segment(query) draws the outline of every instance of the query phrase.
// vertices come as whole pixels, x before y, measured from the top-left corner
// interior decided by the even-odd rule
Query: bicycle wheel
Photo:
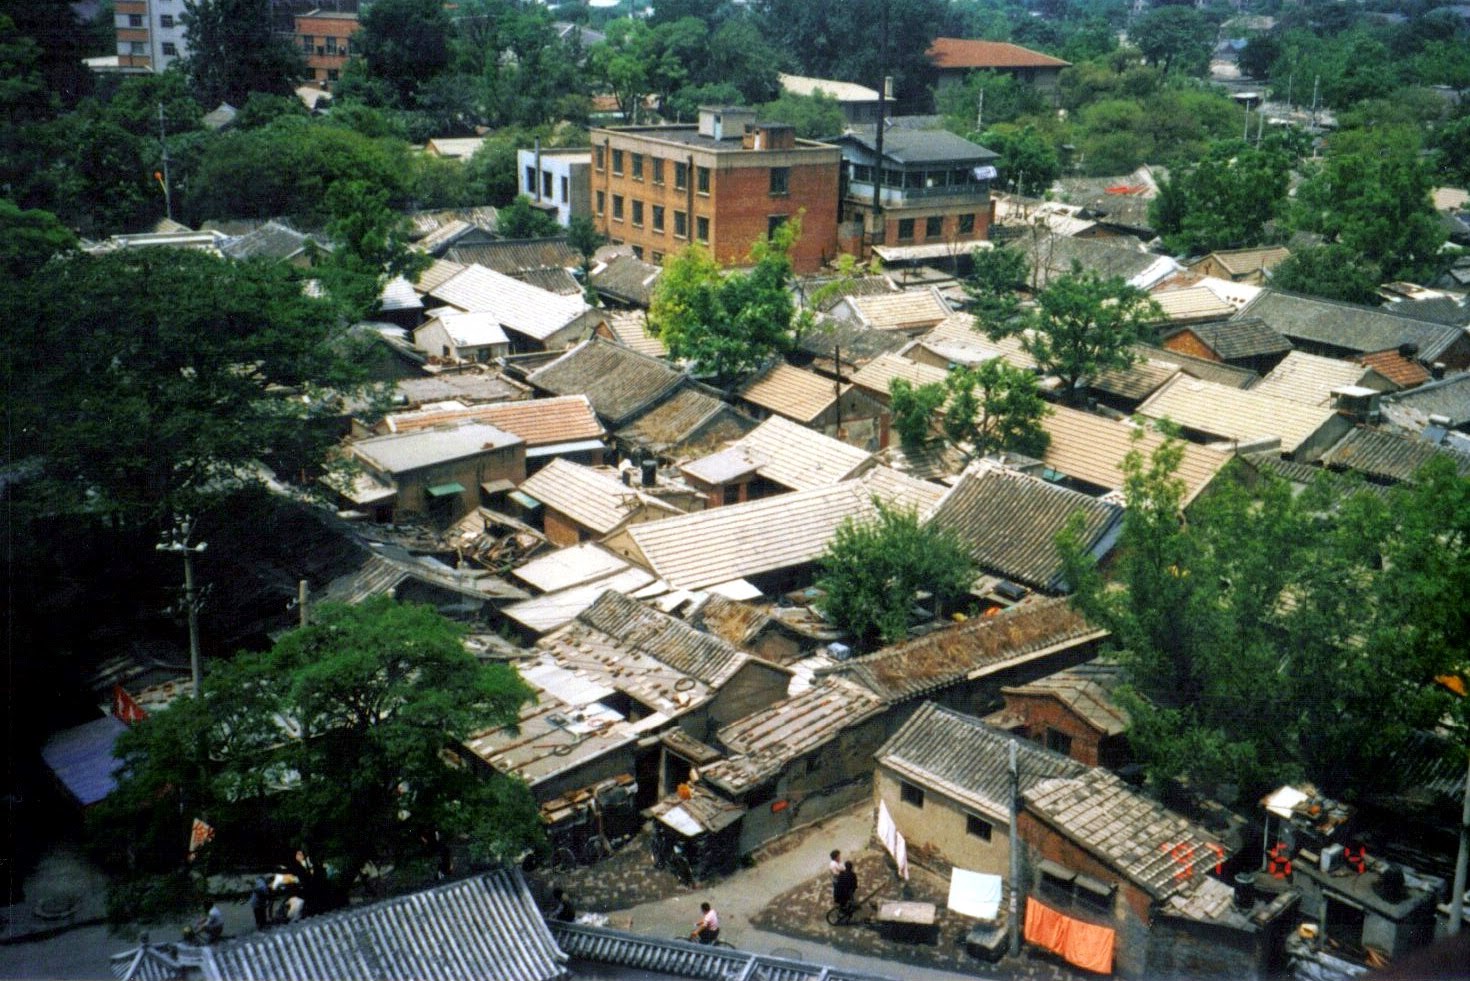
[[[569,847],[558,847],[552,855],[551,867],[556,871],[562,873],[570,871],[579,864],[576,854]]]
[[[585,841],[582,848],[582,860],[584,864],[591,865],[609,856],[611,852],[609,845],[602,837],[594,836]]]
[[[734,945],[731,943],[722,939],[716,939],[712,945],[718,948],[735,949]]]
[[[648,843],[650,855],[655,868],[660,869],[664,868],[667,860],[667,851],[665,847],[657,836],[650,836]]]
[[[844,925],[851,922],[852,916],[851,912],[844,907],[834,905],[827,910],[826,915],[826,920],[830,926],[835,926]]]

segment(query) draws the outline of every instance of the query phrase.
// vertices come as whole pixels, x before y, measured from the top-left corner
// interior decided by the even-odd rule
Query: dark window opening
[[[924,792],[922,788],[906,782],[900,782],[900,799],[904,803],[917,808],[924,808]]]

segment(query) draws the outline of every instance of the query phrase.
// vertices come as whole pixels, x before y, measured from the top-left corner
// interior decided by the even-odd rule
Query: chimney
[[[642,483],[642,487],[649,488],[656,486],[657,482],[657,460],[651,457],[647,457],[641,461]]]
[[[1446,365],[1442,362],[1434,362],[1431,367],[1431,374],[1433,379],[1440,380],[1444,378],[1446,373]]]
[[[1408,358],[1413,358],[1418,352],[1419,348],[1417,343],[1411,342],[1406,342],[1399,345],[1398,349],[1398,353],[1401,357]]]
[[[632,487],[634,470],[630,469],[623,469],[620,474],[622,481],[625,486]]]

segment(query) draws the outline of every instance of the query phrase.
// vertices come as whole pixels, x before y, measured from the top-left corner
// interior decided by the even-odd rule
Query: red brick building
[[[328,10],[314,10],[295,17],[295,40],[305,58],[310,77],[317,86],[329,90],[340,77],[341,71],[353,53],[352,38],[359,28],[358,15],[353,12],[340,12]]]
[[[704,242],[720,264],[737,265],[748,262],[751,246],[801,211],[803,234],[791,254],[797,273],[813,272],[836,255],[840,151],[836,146],[796,138],[789,125],[758,123],[753,110],[742,108],[701,108],[699,125],[624,126],[592,129],[592,206],[597,229],[617,243],[629,243],[642,260],[658,263],[691,241]]]

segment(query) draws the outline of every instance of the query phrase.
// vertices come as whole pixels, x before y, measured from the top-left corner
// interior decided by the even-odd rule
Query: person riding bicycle
[[[703,902],[700,907],[702,914],[690,935],[690,939],[706,945],[714,945],[719,938],[720,928],[718,915],[709,902]]]
[[[851,910],[854,905],[858,884],[857,878],[852,861],[846,861],[842,870],[835,879],[833,888],[834,904],[846,912]]]

